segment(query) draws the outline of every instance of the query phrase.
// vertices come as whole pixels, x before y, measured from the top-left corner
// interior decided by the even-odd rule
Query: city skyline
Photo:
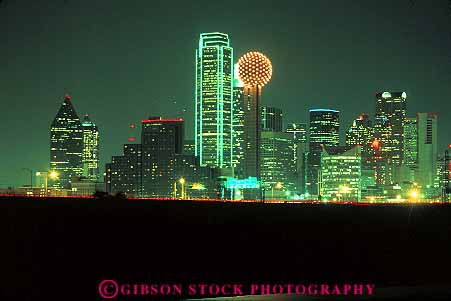
[[[27,183],[27,173],[21,170],[25,167],[35,170],[45,170],[48,165],[48,131],[52,117],[60,101],[64,88],[68,88],[79,116],[88,112],[102,130],[101,145],[101,168],[114,155],[121,154],[121,145],[126,143],[129,122],[136,122],[150,115],[182,117],[186,120],[186,138],[193,137],[192,60],[177,68],[184,76],[170,82],[176,95],[170,95],[160,87],[151,73],[163,73],[162,79],[167,79],[164,68],[154,68],[146,72],[139,68],[136,61],[128,69],[122,66],[129,74],[135,67],[138,72],[132,85],[127,85],[125,78],[106,75],[105,64],[113,63],[112,58],[101,60],[94,68],[82,63],[84,69],[77,68],[71,61],[75,50],[71,50],[55,59],[70,63],[61,63],[61,70],[50,65],[43,74],[39,64],[43,64],[45,56],[22,52],[12,52],[20,43],[14,42],[6,50],[6,58],[18,54],[8,61],[5,69],[0,74],[4,87],[0,93],[1,101],[13,101],[13,106],[6,106],[4,124],[12,129],[6,132],[2,144],[7,160],[3,159],[0,177],[0,184],[18,186]],[[248,38],[246,34],[232,27],[228,29],[220,21],[216,29],[211,23],[205,27],[227,33],[232,37],[236,50],[235,59],[252,48],[267,53],[274,65],[274,78],[266,90],[263,104],[281,108],[285,118],[284,128],[289,123],[307,123],[309,108],[325,107],[339,110],[342,141],[344,133],[358,114],[366,112],[374,118],[374,93],[386,91],[406,91],[408,95],[407,117],[415,117],[417,112],[438,112],[439,154],[449,143],[449,115],[445,101],[451,93],[446,92],[449,72],[437,70],[443,83],[435,83],[436,73],[419,73],[427,62],[436,69],[446,69],[435,61],[445,48],[443,44],[449,43],[444,32],[434,37],[435,48],[431,46],[419,49],[421,54],[429,53],[428,60],[409,61],[396,55],[388,55],[389,60],[398,57],[399,61],[391,62],[397,71],[382,72],[387,65],[386,57],[378,55],[381,66],[373,70],[374,65],[367,62],[364,69],[359,57],[345,57],[352,69],[371,70],[382,77],[369,73],[362,79],[358,72],[345,76],[346,80],[337,76],[330,62],[338,58],[336,54],[326,57],[317,56],[311,61],[318,65],[306,64],[309,52],[305,47],[313,43],[327,45],[312,37],[304,44],[288,49],[288,53],[301,52],[300,59],[295,58],[296,64],[292,66],[286,62],[288,55],[283,56],[278,49],[280,43],[291,42],[284,34],[277,38],[263,35],[265,28],[261,29],[262,33],[254,38]],[[33,58],[36,64],[29,64],[31,70],[16,74],[19,79],[28,74],[28,81],[21,81],[20,90],[6,75],[13,70],[20,70],[19,66]],[[420,9],[431,9],[437,18],[436,23],[447,20],[439,12],[446,10],[437,5],[422,7],[418,1],[415,7],[406,7],[418,21]],[[202,30],[193,29],[187,33],[184,41],[187,46],[183,50],[183,57],[192,57],[192,51],[196,46],[196,38]],[[17,122],[24,123],[25,119],[19,115],[32,113],[35,119],[31,136],[29,126],[19,126]],[[0,20],[12,21],[3,16],[5,10],[19,15],[14,3],[0,9]],[[368,4],[353,9],[368,13],[372,5]],[[53,35],[47,29],[40,29],[42,34],[48,38]],[[165,65],[171,63],[170,57],[160,54]],[[33,148],[25,148],[24,139],[16,137],[26,137]],[[390,34],[386,41],[395,42],[397,35]],[[345,41],[339,41],[334,50],[340,50]],[[56,79],[56,70],[68,78]],[[418,72],[398,71],[401,66]],[[363,98],[367,104],[356,109],[356,103],[361,103]],[[323,7],[323,3],[313,7],[316,13]],[[111,55],[115,52],[91,52],[99,56],[104,53]],[[331,84],[326,79],[339,81],[326,90]],[[65,7],[62,16],[71,15]],[[393,5],[395,13],[401,11],[397,5]],[[426,29],[418,33],[425,39]],[[334,30],[320,27],[323,33]],[[428,85],[418,82],[426,77]],[[39,82],[34,90],[30,82]],[[134,96],[129,95],[131,89],[136,89]],[[93,77],[86,75],[88,71],[97,75]],[[369,58],[369,52],[360,54]],[[350,35],[348,42],[356,35]],[[256,29],[248,29],[253,34]],[[298,77],[290,79],[295,73]],[[18,107],[22,102],[27,105]],[[356,49],[364,46],[356,45]],[[313,84],[312,88],[304,88]],[[64,41],[64,37],[57,35]],[[140,52],[138,46],[135,51]]]

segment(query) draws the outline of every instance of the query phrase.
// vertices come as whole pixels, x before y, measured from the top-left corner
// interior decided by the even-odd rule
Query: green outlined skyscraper
[[[196,72],[195,95],[195,154],[199,158],[201,166],[215,166],[223,168],[232,166],[233,136],[232,138],[233,106],[233,49],[230,45],[230,41],[227,34],[216,32],[204,33],[200,35],[199,46],[196,52]]]

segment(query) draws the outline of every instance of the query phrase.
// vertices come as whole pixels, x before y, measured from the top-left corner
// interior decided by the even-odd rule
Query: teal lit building
[[[233,134],[232,136],[233,110],[233,49],[230,45],[230,41],[227,34],[216,32],[204,33],[200,35],[199,46],[196,52],[195,113],[195,155],[199,158],[201,166],[214,166],[223,168],[232,166]]]
[[[97,126],[92,122],[87,113],[82,121],[83,137],[83,164],[84,174],[89,180],[96,181],[100,180],[99,167],[99,131]]]
[[[360,201],[361,197],[361,149],[358,145],[357,147],[327,147],[321,152],[320,188],[320,193],[323,201]]]

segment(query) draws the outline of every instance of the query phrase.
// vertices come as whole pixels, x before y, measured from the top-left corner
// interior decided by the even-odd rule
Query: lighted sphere
[[[239,79],[243,82],[245,86],[258,86],[262,87],[267,84],[270,80],[272,75],[272,65],[269,59],[262,53],[253,51],[245,54],[239,59],[238,64],[239,66],[238,71],[238,75]]]

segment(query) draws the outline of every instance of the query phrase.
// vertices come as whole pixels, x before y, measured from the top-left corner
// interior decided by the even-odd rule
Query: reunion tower
[[[243,82],[244,86],[244,146],[244,172],[246,177],[256,177],[260,182],[260,158],[261,124],[261,95],[263,87],[270,81],[272,74],[272,66],[270,60],[262,53],[253,51],[245,54],[239,59],[238,63],[239,67],[238,72],[239,79]]]

